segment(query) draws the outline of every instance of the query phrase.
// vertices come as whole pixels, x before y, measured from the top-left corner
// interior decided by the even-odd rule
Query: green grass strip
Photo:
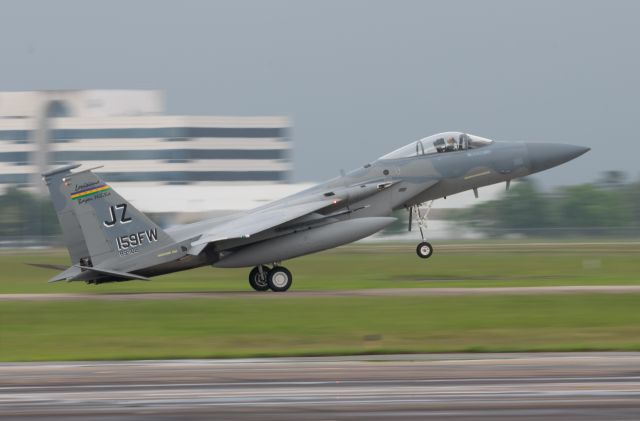
[[[259,296],[254,298],[202,299],[169,301],[3,302],[0,306],[0,361],[134,359],[281,356],[411,352],[552,351],[601,350],[640,350],[640,295],[587,294],[576,295],[413,297],[331,297],[264,299]]]

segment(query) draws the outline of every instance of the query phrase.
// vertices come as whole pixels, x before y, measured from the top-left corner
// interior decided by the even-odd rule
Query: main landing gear
[[[285,292],[290,288],[293,278],[291,272],[284,267],[273,264],[275,265],[270,269],[264,265],[254,267],[249,274],[249,282],[252,288],[257,291],[266,291],[270,289],[275,292]]]
[[[412,222],[414,211],[417,217],[422,242],[418,244],[416,251],[417,255],[421,258],[426,259],[432,256],[434,250],[432,245],[425,240],[424,231],[427,227],[427,222],[429,213],[432,207],[433,200],[428,203],[423,215],[421,208],[420,209],[421,204],[415,205],[409,208],[410,215],[409,220],[409,232],[412,228]]]

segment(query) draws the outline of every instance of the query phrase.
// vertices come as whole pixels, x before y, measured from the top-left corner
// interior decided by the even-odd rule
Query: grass
[[[640,284],[640,261],[637,257],[640,250],[639,245],[614,245],[580,246],[557,243],[553,245],[533,247],[492,246],[485,248],[481,245],[469,249],[436,245],[436,252],[432,258],[423,261],[415,256],[414,245],[359,245],[343,247],[330,251],[287,261],[286,266],[294,272],[294,290],[326,290],[382,288],[442,287],[542,286],[559,285],[619,285]],[[127,282],[90,286],[83,283],[65,283],[47,284],[46,280],[57,272],[26,266],[23,262],[69,264],[65,251],[35,251],[28,253],[23,251],[0,254],[0,293],[46,293],[69,292],[103,293],[120,292],[234,291],[248,290],[247,269],[219,269],[208,267],[157,277],[151,282]]]
[[[280,297],[248,294],[239,298],[118,301],[0,301],[0,361],[127,359],[231,357],[432,352],[640,350],[640,294],[594,294],[409,297]],[[479,244],[436,245],[436,254],[427,261],[416,258],[412,245],[355,245],[285,262],[295,275],[293,290],[331,290],[377,288],[526,286],[640,284],[640,244],[586,245],[564,244],[520,246],[499,243]],[[81,283],[45,283],[56,272],[27,266],[23,262],[69,264],[65,251],[19,251],[0,254],[0,293],[115,292],[247,291],[247,270],[203,268],[155,278],[152,282],[128,282],[92,286]]]
[[[434,352],[621,350],[640,350],[640,294],[570,295],[419,297],[323,297],[262,299],[261,297],[164,301],[135,301],[3,302],[0,306],[0,361],[133,359],[281,356],[338,354]]]

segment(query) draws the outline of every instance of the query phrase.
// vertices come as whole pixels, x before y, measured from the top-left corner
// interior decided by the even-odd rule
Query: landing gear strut
[[[424,231],[427,227],[428,216],[432,207],[433,200],[428,203],[423,215],[420,208],[421,204],[415,205],[409,208],[410,215],[409,224],[409,231],[411,231],[412,226],[412,222],[414,211],[416,214],[422,242],[418,244],[416,251],[417,255],[421,258],[426,259],[430,257],[433,253],[433,247],[430,243],[425,240]]]
[[[266,291],[270,289],[275,292],[283,292],[288,290],[292,284],[293,277],[290,271],[284,267],[273,264],[275,265],[270,269],[266,266],[262,265],[253,268],[249,275],[249,282],[252,288],[257,291]]]

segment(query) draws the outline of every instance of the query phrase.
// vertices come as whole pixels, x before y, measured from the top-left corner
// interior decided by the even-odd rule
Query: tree
[[[589,184],[563,188],[563,193],[557,200],[556,208],[558,212],[558,225],[565,227],[589,228],[608,227],[621,227],[630,225],[630,218],[623,202],[622,194],[615,190],[609,190]]]
[[[627,179],[627,175],[624,171],[610,170],[602,173],[600,179],[598,183],[605,187],[620,187],[624,185]]]
[[[497,216],[502,228],[508,228],[518,231],[527,230],[531,228],[539,228],[548,227],[550,221],[548,204],[544,196],[538,189],[536,185],[533,181],[525,179],[513,187],[498,204],[497,211]]]
[[[478,205],[469,210],[463,212],[462,216],[468,225],[488,234],[497,233],[519,233],[524,234],[545,233],[544,228],[579,229],[571,233],[594,235],[613,232],[602,228],[636,227],[640,225],[640,182],[627,185],[622,184],[625,178],[624,173],[611,171],[606,173],[597,184],[586,184],[561,188],[551,193],[545,194],[539,191],[534,183],[526,180],[515,185],[513,189],[498,200]]]
[[[624,199],[625,207],[629,217],[631,226],[636,227],[640,227],[640,181],[638,182],[632,183],[626,186],[620,193]]]
[[[0,212],[3,216],[0,219],[0,235],[7,236],[45,236],[58,234],[60,232],[56,215],[51,203],[47,200],[43,200],[27,192],[11,186],[0,198]]]

